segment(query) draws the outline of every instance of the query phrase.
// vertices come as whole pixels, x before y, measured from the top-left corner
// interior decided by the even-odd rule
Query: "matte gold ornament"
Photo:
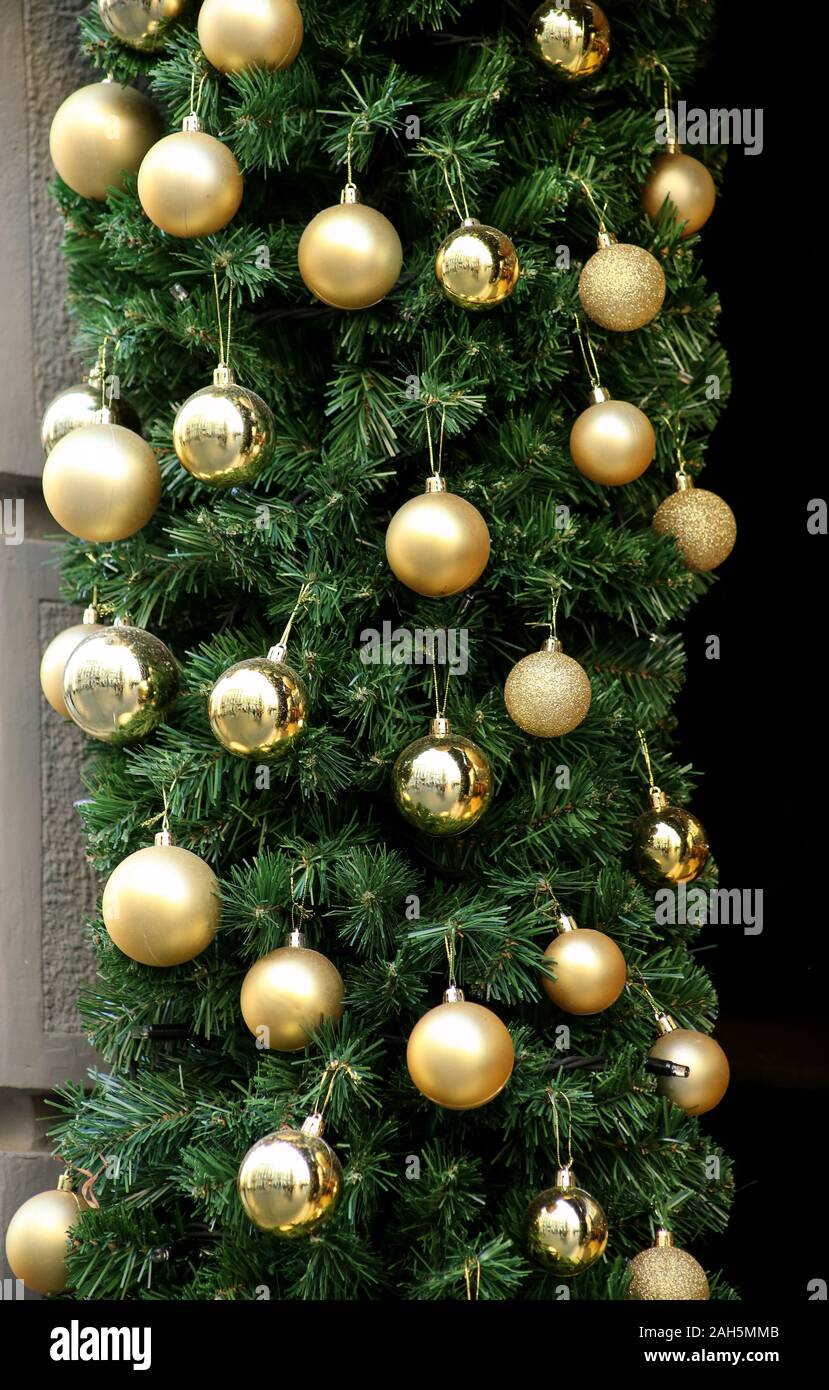
[[[388,526],[385,543],[388,562],[397,579],[416,592],[426,597],[445,597],[461,592],[477,581],[488,563],[490,552],[490,536],[485,520],[477,509],[463,497],[448,491],[443,475],[433,474],[426,481],[424,493],[410,499],[398,509]]]
[[[120,746],[133,743],[149,734],[162,722],[178,692],[179,674],[173,656],[162,641],[147,631],[117,619],[113,625],[83,640],[68,657],[64,672],[64,697],[70,718],[90,736]]]
[[[443,292],[453,303],[471,311],[488,310],[501,303],[512,294],[520,275],[520,267],[515,247],[505,234],[472,218],[467,219],[441,243],[436,255],[435,274]]]
[[[508,1082],[514,1066],[514,1048],[508,1029],[493,1011],[481,1005],[466,1001],[461,990],[451,986],[445,993],[442,1004],[432,1009],[417,1022],[409,1038],[407,1049],[407,1066],[412,1080],[419,1091],[436,1104],[447,1109],[461,1111],[479,1108],[494,1099]]]
[[[686,567],[693,572],[707,572],[716,568],[728,558],[735,544],[737,532],[736,521],[731,508],[717,495],[707,490],[694,487],[692,479],[682,471],[676,474],[677,491],[664,499],[657,509],[652,524],[656,533],[672,536],[680,551]]]
[[[86,379],[57,393],[47,405],[41,424],[41,443],[47,455],[65,435],[76,429],[96,422],[101,406],[102,397],[100,376],[93,368]],[[136,412],[125,398],[115,396],[107,403],[112,423],[121,425],[136,433],[140,433],[140,425]]]
[[[168,29],[186,10],[190,0],[98,0],[99,14],[106,30],[126,46],[146,52],[156,51],[164,44]]]
[[[608,486],[625,485],[640,477],[650,465],[655,455],[656,441],[654,430],[647,416],[633,404],[613,400],[604,387],[599,386],[592,389],[593,403],[578,416],[572,428],[569,444],[572,459],[579,471],[593,481]]]
[[[589,678],[578,662],[565,655],[560,640],[550,636],[539,651],[522,658],[512,669],[505,684],[504,697],[507,710],[513,722],[526,732],[539,737],[547,738],[565,735],[580,725],[589,711],[592,695]]]
[[[138,174],[138,195],[145,213],[154,224],[170,235],[185,238],[203,237],[221,230],[232,220],[239,208],[243,194],[243,178],[234,155],[226,145],[205,131],[194,112],[184,118],[181,131],[164,137],[150,149],[141,164]]]
[[[96,422],[74,429],[55,444],[45,462],[42,479],[43,495],[50,514],[63,529],[84,540],[98,542],[112,542],[130,537],[143,527],[154,515],[161,496],[161,474],[157,458],[150,445],[132,430],[112,422],[109,408],[97,411]]]
[[[203,0],[198,19],[198,35],[201,48],[210,63],[224,73],[248,71],[252,66],[274,70],[287,68],[294,62],[301,48],[303,37],[303,17],[295,0],[212,0]]]
[[[613,331],[632,331],[647,325],[661,309],[666,291],[665,277],[659,262],[644,248],[628,243],[620,243],[607,232],[601,232],[598,239],[599,248],[584,265],[579,280],[579,297],[585,313],[600,326]]]
[[[703,1269],[696,1259],[687,1252],[675,1246],[673,1234],[661,1227],[657,1232],[653,1246],[640,1252],[629,1262],[630,1281],[628,1299],[635,1301],[683,1300],[688,1301],[704,1301],[710,1298],[708,1281]]]
[[[529,44],[531,52],[554,76],[565,82],[578,82],[596,75],[604,65],[610,52],[610,27],[604,11],[596,3],[583,3],[579,0],[546,0],[531,17],[529,28]]]
[[[305,684],[297,672],[285,663],[286,647],[281,642],[270,649],[267,656],[252,658],[233,665],[218,678],[209,695],[208,716],[213,736],[229,752],[236,756],[268,762],[281,757],[290,750],[308,727],[309,697]]]
[[[584,1016],[598,1014],[611,1006],[620,996],[626,981],[626,961],[617,944],[603,932],[587,928],[579,928],[571,916],[560,914],[560,933],[545,949],[544,958],[555,971],[555,980],[545,973],[540,976],[543,989],[557,1007],[570,1014]]]
[[[320,1113],[307,1117],[299,1131],[284,1127],[256,1142],[246,1154],[240,1167],[237,1183],[240,1200],[247,1216],[255,1226],[278,1237],[291,1239],[309,1236],[334,1214],[341,1198],[343,1182],[341,1165],[335,1153],[322,1138],[323,1121]]]
[[[399,236],[391,222],[380,212],[360,202],[357,188],[349,182],[342,191],[340,202],[319,212],[304,229],[298,247],[298,263],[301,277],[312,294],[323,303],[340,310],[356,310],[370,307],[382,300],[396,284],[402,267],[403,253]]]
[[[218,929],[221,912],[219,882],[209,865],[197,855],[175,844],[168,830],[163,830],[156,835],[154,844],[130,855],[119,864],[109,877],[103,893],[102,912],[105,927],[114,944],[132,960],[153,967],[172,967],[192,960],[208,947]]]
[[[570,1167],[558,1168],[554,1186],[543,1191],[530,1203],[525,1216],[525,1235],[529,1253],[536,1262],[545,1266],[557,1277],[570,1278],[585,1272],[602,1256],[607,1245],[608,1233],[607,1219],[601,1206],[590,1194],[576,1186],[575,1177]]]
[[[99,623],[97,609],[90,605],[84,610],[82,622],[71,626],[58,633],[46,647],[41,660],[39,673],[41,686],[44,696],[55,711],[66,719],[71,718],[64,699],[64,673],[67,660],[79,643],[95,633],[103,631],[103,625]]]
[[[635,872],[642,881],[653,886],[676,883],[691,883],[700,876],[708,860],[709,846],[706,833],[701,823],[693,814],[682,808],[671,806],[665,794],[657,786],[649,789],[651,809],[634,821],[632,855]]]
[[[392,790],[396,808],[417,829],[434,836],[451,836],[461,834],[472,828],[488,808],[494,789],[489,761],[483,751],[469,739],[454,733],[448,720],[441,716],[431,721],[429,734],[409,744],[397,758],[392,773]]]
[[[213,373],[213,384],[194,393],[178,408],[173,427],[173,442],[178,459],[187,472],[207,486],[221,488],[248,484],[259,476],[271,458],[275,441],[275,424],[270,408],[258,394],[238,384],[231,368],[220,362]]]
[[[16,1210],[7,1228],[5,1242],[6,1258],[14,1276],[22,1281],[31,1291],[43,1294],[59,1294],[65,1291],[67,1284],[66,1258],[72,1230],[88,1207],[82,1195],[73,1191],[71,1179],[68,1173],[61,1176],[56,1189],[41,1192],[28,1199]]]
[[[649,1057],[670,1061],[689,1070],[688,1076],[659,1076],[656,1089],[660,1095],[668,1098],[690,1115],[699,1116],[713,1109],[725,1095],[730,1079],[730,1069],[727,1057],[720,1045],[710,1036],[699,1031],[680,1028],[669,1014],[661,1014],[657,1020],[660,1036],[650,1050]]]
[[[676,145],[655,158],[641,197],[641,206],[646,215],[654,222],[668,199],[671,219],[682,228],[681,235],[683,239],[697,232],[705,225],[714,209],[716,198],[716,188],[710,172],[702,162],[684,152]]]
[[[288,944],[271,952],[256,962],[246,974],[241,991],[241,1011],[247,1027],[257,1038],[259,1045],[271,1050],[291,1052],[307,1047],[312,1040],[310,1035],[325,1020],[339,1021],[343,1012],[344,983],[337,969],[325,955],[305,947],[302,933],[293,930]]]
[[[146,96],[135,89],[107,80],[82,87],[72,93],[57,110],[50,129],[50,155],[56,171],[67,185],[82,197],[103,201],[109,189],[122,189],[125,175],[135,173],[147,152],[161,136],[163,128],[159,113]]]

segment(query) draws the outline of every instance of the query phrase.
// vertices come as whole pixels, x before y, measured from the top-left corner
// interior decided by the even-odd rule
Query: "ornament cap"
[[[67,1170],[60,1175],[57,1184],[57,1190],[64,1192],[74,1192],[74,1185],[71,1173]]]
[[[443,998],[443,1003],[447,1004],[460,1003],[464,1002],[465,998],[463,990],[455,986],[449,986],[444,993]]]
[[[555,1181],[555,1186],[559,1188],[568,1189],[576,1186],[576,1181],[575,1176],[570,1166],[566,1165],[557,1169]]]
[[[612,400],[611,394],[602,384],[597,384],[591,388],[590,397],[592,404],[600,404]]]
[[[292,948],[299,949],[304,948],[305,942],[304,934],[299,929],[292,929],[289,935],[287,945]]]
[[[356,185],[352,183],[347,183],[341,191],[340,200],[341,204],[355,205],[361,202],[360,192]]]
[[[107,406],[103,406],[95,412],[94,422],[98,424],[108,424],[113,422],[113,418],[111,410]]]
[[[280,664],[284,662],[287,652],[287,646],[283,643],[278,643],[269,648],[267,655],[267,659],[275,663]]]
[[[661,1227],[656,1231],[653,1244],[655,1248],[663,1248],[674,1247],[675,1243],[673,1233],[666,1228]]]
[[[99,614],[98,610],[94,604],[89,604],[84,610],[82,617],[82,621],[84,625],[96,624],[98,622]]]
[[[113,626],[117,628],[132,627],[136,625],[133,622],[130,614],[126,613],[115,617]]]
[[[669,805],[668,797],[665,792],[656,786],[649,787],[649,799],[652,811],[661,811],[667,809]]]
[[[551,636],[544,641],[540,650],[543,652],[556,653],[563,653],[563,645],[560,639]]]
[[[155,846],[160,847],[169,847],[174,845],[174,840],[172,835],[168,829],[163,829],[155,834],[154,841]]]
[[[441,474],[431,474],[426,480],[424,490],[426,494],[434,494],[447,492],[447,485],[445,480]]]
[[[324,1129],[324,1123],[323,1114],[316,1112],[307,1117],[303,1122],[301,1128],[301,1133],[317,1138],[321,1137]]]
[[[462,227],[472,227],[481,225],[479,219],[472,217],[463,218]]]
[[[200,133],[203,128],[202,123],[197,114],[193,111],[184,117],[182,124],[182,133]]]
[[[571,916],[562,912],[559,916],[558,930],[559,934],[576,931],[578,927],[576,920]]]
[[[430,722],[430,732],[432,736],[440,738],[447,737],[451,734],[451,725],[449,720],[444,716],[436,716]]]
[[[694,486],[693,480],[686,472],[680,471],[675,474],[677,490],[679,492],[685,492],[693,490]]]
[[[599,249],[606,249],[616,244],[618,240],[613,234],[604,229],[599,232],[597,238],[597,245]]]
[[[217,387],[226,387],[235,384],[235,375],[231,367],[223,362],[219,362],[213,372],[213,385]]]
[[[674,1018],[668,1013],[662,1013],[657,1016],[656,1023],[658,1032],[660,1036],[666,1035],[678,1029],[678,1025]]]

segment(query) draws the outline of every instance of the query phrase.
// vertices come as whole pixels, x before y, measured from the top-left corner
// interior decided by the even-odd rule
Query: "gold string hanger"
[[[440,476],[441,472],[445,437],[446,404],[438,401],[438,399],[430,396],[424,402],[426,433],[431,475],[435,477]],[[430,411],[437,404],[441,404],[441,417],[436,461],[430,421]]]
[[[672,437],[675,452],[678,474],[683,477],[687,477],[686,470],[686,465],[681,442],[677,436],[672,420],[668,416],[663,414],[658,417],[667,427]]]
[[[605,236],[609,235],[606,223],[606,214],[608,204],[606,200],[603,208],[600,208],[593,195],[591,188],[583,178],[579,177],[577,181],[583,189],[587,197],[589,202],[596,213],[599,221],[599,236]]]
[[[440,150],[427,149],[423,152],[440,161],[442,174],[455,212],[461,222],[471,220],[466,197],[461,162],[456,152],[444,149]],[[458,202],[449,174],[448,164],[451,160],[454,165],[462,207]]]
[[[206,70],[202,74],[197,93],[195,93],[195,83],[199,65],[194,55],[193,67],[191,75],[190,98],[190,114],[198,117],[198,112],[202,94],[202,90],[208,74]],[[194,93],[195,95],[195,104],[194,101]]]
[[[480,1289],[481,1275],[481,1264],[480,1259],[477,1255],[471,1258],[467,1257],[464,1263],[464,1274],[466,1286],[466,1291],[467,1301],[478,1301]],[[473,1269],[475,1274],[474,1293],[472,1285],[472,1275]]]
[[[233,301],[232,286],[225,276],[228,297],[226,342],[223,335],[220,296],[217,271],[214,267],[213,278],[216,307],[220,354],[219,359],[219,367],[230,367],[231,330]]]
[[[601,384],[599,369],[592,341],[590,337],[589,331],[586,327],[582,328],[582,323],[578,314],[574,314],[575,329],[582,356],[591,387],[595,390],[600,388]]]
[[[565,1091],[561,1091],[561,1098],[566,1102],[568,1110],[568,1122],[567,1145],[568,1156],[565,1162],[561,1162],[559,1117],[555,1091],[552,1086],[547,1086],[546,1093],[553,1111],[556,1152],[556,1169],[568,1169],[572,1167],[573,1160],[572,1147],[572,1107],[569,1097]]]
[[[447,673],[444,688],[443,701],[441,702],[439,690],[439,683],[437,671],[437,663],[435,657],[434,637],[433,636],[431,651],[436,713],[435,717],[439,720],[446,718],[446,711],[450,681],[452,672],[451,666],[447,665]]]
[[[648,746],[644,732],[641,728],[637,728],[636,732],[640,743],[648,777],[649,786],[649,790],[654,791],[656,788]]]
[[[628,969],[629,977],[626,984],[626,988],[637,988],[644,996],[658,1021],[665,1012],[656,1000],[646,984],[638,966],[634,964],[629,964]],[[633,975],[637,976],[637,979],[629,978]]]
[[[449,988],[453,989],[457,988],[456,979],[455,962],[455,949],[454,930],[450,930],[444,937],[444,946],[447,958]]]
[[[312,583],[306,582],[301,589],[299,595],[281,636],[278,645],[282,647],[287,647],[289,638],[295,621],[301,608],[307,601],[312,589]]]

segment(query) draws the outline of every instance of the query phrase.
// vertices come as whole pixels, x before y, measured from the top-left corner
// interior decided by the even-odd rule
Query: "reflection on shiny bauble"
[[[560,641],[550,637],[540,651],[522,658],[511,670],[504,687],[504,697],[507,710],[512,720],[527,733],[544,738],[563,736],[579,726],[589,711],[592,695],[589,678],[578,662],[564,654]]]
[[[585,313],[600,326],[613,331],[632,331],[647,325],[661,309],[666,290],[666,283],[661,265],[648,251],[636,245],[619,242],[603,234],[598,249],[583,266],[579,281],[579,297]]]
[[[184,129],[159,140],[144,157],[138,173],[138,195],[145,213],[156,226],[171,235],[183,238],[204,237],[225,227],[236,214],[243,196],[243,179],[234,155],[226,145],[201,129],[198,119],[191,115],[185,118]]]
[[[246,1024],[263,1048],[281,1051],[297,1051],[309,1045],[312,1033],[325,1020],[339,1021],[343,1012],[344,983],[338,971],[326,956],[303,946],[297,932],[297,943],[276,949],[256,962],[246,974],[241,991],[241,1011]]]
[[[66,434],[52,449],[45,462],[42,479],[44,499],[52,516],[62,528],[85,541],[110,542],[131,537],[154,516],[161,494],[161,475],[158,461],[150,445],[130,429],[108,422],[85,425]]]
[[[602,398],[590,406],[577,417],[571,432],[569,444],[572,459],[579,471],[593,481],[608,486],[625,485],[640,477],[652,462],[656,449],[656,440],[653,428],[646,415],[633,404],[611,399],[601,387]]]
[[[179,461],[190,474],[207,486],[226,487],[248,484],[257,478],[270,459],[275,441],[275,427],[272,414],[266,402],[254,392],[238,384],[229,368],[221,366],[215,370],[213,384],[194,393],[179,408],[173,426],[173,443]]]
[[[170,967],[193,960],[211,943],[219,924],[221,909],[218,880],[210,867],[197,855],[172,843],[169,834],[160,831],[154,844],[130,855],[117,866],[108,879],[102,898],[102,915],[108,934],[116,946],[134,961],[154,967]]]
[[[70,1179],[63,1177],[57,1189],[40,1192],[26,1201],[16,1210],[7,1228],[5,1242],[6,1258],[15,1278],[21,1279],[28,1289],[41,1294],[60,1294],[67,1288],[66,1258],[70,1239],[70,1230],[79,1220],[86,1208],[86,1203],[80,1193],[72,1192]]]
[[[542,987],[556,1006],[569,1014],[588,1016],[604,1011],[618,999],[626,983],[626,961],[617,944],[603,932],[588,928],[578,928],[572,918],[562,914],[561,921],[562,932],[545,948],[544,959],[554,972],[555,980],[545,973],[541,977]]]
[[[70,718],[90,736],[119,746],[133,743],[153,731],[164,719],[178,692],[179,672],[171,653],[162,641],[145,630],[116,621],[114,625],[82,641],[69,656],[64,673],[64,697]]]
[[[727,503],[716,494],[705,489],[695,487],[687,474],[677,474],[678,490],[663,500],[654,515],[652,526],[657,533],[673,537],[687,568],[694,572],[711,572],[728,558],[736,541],[737,530],[735,517]]]
[[[430,734],[411,743],[397,758],[392,773],[392,792],[397,809],[417,829],[434,836],[453,836],[469,830],[485,812],[492,798],[493,782],[489,761],[483,751],[469,739],[453,733],[448,721],[442,718],[432,720]]]
[[[688,1076],[659,1076],[657,1083],[657,1093],[668,1098],[690,1115],[702,1115],[714,1108],[724,1096],[730,1081],[730,1067],[725,1053],[715,1039],[699,1031],[679,1028],[669,1015],[661,1015],[659,1022],[661,1035],[650,1049],[650,1057],[669,1061],[689,1068]]]
[[[681,808],[670,806],[664,794],[654,787],[651,793],[652,809],[638,818],[633,825],[632,859],[635,872],[642,881],[655,887],[670,883],[692,883],[703,871],[709,855],[709,847],[705,830],[699,820],[691,813]]]
[[[704,1301],[710,1298],[708,1281],[703,1268],[693,1256],[675,1246],[670,1232],[660,1229],[657,1233],[654,1245],[636,1255],[629,1264],[630,1283],[627,1299],[635,1301],[652,1301],[671,1300]]]
[[[295,0],[207,0],[203,0],[198,19],[198,37],[201,48],[210,63],[221,72],[242,72],[256,66],[273,70],[286,68],[294,62],[301,48],[303,37],[303,17]]]
[[[256,1142],[243,1158],[238,1177],[238,1191],[246,1215],[258,1228],[283,1238],[295,1238],[309,1235],[334,1214],[342,1194],[342,1170],[336,1154],[321,1137],[322,1125],[321,1116],[311,1116],[304,1123],[301,1131],[284,1127]]]
[[[426,597],[443,597],[462,592],[479,578],[488,563],[490,551],[490,537],[486,522],[476,507],[461,496],[447,491],[443,477],[428,478],[425,492],[410,499],[398,509],[388,526],[385,545],[388,562],[396,577],[414,591]]]
[[[56,394],[46,407],[41,424],[41,442],[47,456],[62,437],[73,430],[96,422],[96,416],[101,407],[101,387],[99,381],[88,380],[71,386]],[[132,431],[140,434],[140,425],[136,412],[126,399],[114,396],[111,401],[107,400],[108,407],[112,423],[119,424]]]
[[[147,52],[154,51],[163,46],[168,28],[180,17],[189,4],[189,0],[98,0],[99,13],[104,26],[110,34],[128,47]]]
[[[77,89],[60,106],[53,119],[50,132],[50,156],[57,172],[67,185],[82,197],[104,201],[108,188],[123,188],[124,174],[136,172],[148,150],[160,137],[163,129],[159,113],[146,96],[132,88],[106,80]]]
[[[529,28],[529,44],[531,52],[554,76],[565,82],[577,82],[596,75],[607,59],[610,49],[610,27],[606,16],[599,5],[578,0],[546,0],[531,17]]]
[[[472,311],[491,309],[511,295],[519,279],[520,269],[515,247],[503,233],[472,218],[468,218],[442,242],[436,254],[435,274],[443,292],[453,303]]]
[[[713,211],[716,199],[716,188],[711,174],[702,162],[680,151],[666,153],[655,158],[641,197],[642,209],[652,221],[657,218],[667,198],[669,202],[668,213],[676,223],[682,225],[681,236],[685,238],[697,232],[707,221]]]
[[[308,692],[301,677],[281,659],[273,659],[269,656],[252,658],[233,665],[221,675],[211,690],[208,706],[209,723],[214,736],[227,751],[239,757],[271,761],[286,754],[306,730],[309,710]]]
[[[96,610],[91,607],[85,611],[82,623],[71,626],[58,633],[48,645],[43,654],[39,672],[42,691],[52,708],[66,719],[71,718],[64,698],[64,676],[66,663],[69,657],[82,640],[103,630],[103,625],[97,622]]]
[[[509,1080],[514,1064],[514,1049],[508,1029],[491,1009],[465,1000],[462,991],[452,988],[446,992],[443,1003],[431,1010],[418,1021],[409,1038],[407,1049],[407,1066],[414,1085],[430,1100],[441,1107],[453,1110],[477,1109],[496,1097]]]
[[[595,1263],[604,1252],[608,1237],[607,1219],[601,1206],[589,1193],[577,1187],[571,1170],[564,1168],[558,1171],[555,1185],[539,1194],[530,1204],[525,1215],[525,1233],[529,1254],[538,1263],[547,1267],[554,1276],[567,1278],[581,1274]]]
[[[344,194],[346,200],[320,211],[304,229],[298,247],[298,263],[301,276],[308,289],[323,303],[342,310],[358,310],[377,304],[396,284],[402,267],[403,253],[399,236],[391,222],[380,212],[357,201],[356,191],[349,185]]]

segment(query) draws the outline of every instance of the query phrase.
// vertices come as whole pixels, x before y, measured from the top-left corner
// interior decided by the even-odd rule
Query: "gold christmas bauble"
[[[279,1237],[291,1239],[310,1235],[334,1214],[341,1198],[343,1182],[341,1165],[335,1153],[322,1138],[321,1115],[308,1117],[300,1131],[284,1127],[257,1141],[246,1154],[240,1167],[237,1183],[240,1200],[247,1216],[255,1226]]]
[[[400,239],[392,223],[380,212],[357,201],[357,191],[349,184],[343,194],[344,201],[320,211],[304,229],[298,247],[298,262],[300,274],[307,288],[323,303],[341,310],[363,309],[378,303],[396,284],[401,271],[403,256]]]
[[[105,927],[114,944],[132,960],[155,968],[176,966],[194,959],[211,943],[219,925],[221,908],[218,880],[209,865],[197,855],[173,843],[169,833],[162,831],[156,837],[155,844],[131,854],[118,865],[109,877],[103,893],[102,912]]]
[[[154,224],[170,235],[185,238],[203,237],[221,230],[231,221],[240,206],[243,194],[243,179],[233,152],[222,142],[203,131],[197,118],[191,115],[185,118],[183,129],[160,140],[150,149],[141,164],[138,174],[138,195],[145,213]]]
[[[693,814],[682,808],[670,806],[664,794],[655,787],[651,793],[652,808],[634,821],[633,830],[632,858],[635,872],[642,881],[653,886],[674,883],[691,883],[701,875],[708,859],[709,847],[706,833],[701,823]]]
[[[139,435],[124,426],[105,421],[82,426],[65,435],[52,449],[45,462],[42,481],[44,499],[51,515],[62,528],[85,541],[112,542],[132,536],[153,517],[161,496],[161,473],[154,451]]]
[[[716,188],[712,176],[702,162],[678,150],[660,155],[655,158],[641,197],[641,207],[651,221],[657,218],[667,198],[671,217],[678,224],[683,224],[681,236],[685,238],[695,233],[707,222],[713,211],[716,199]]]
[[[339,1021],[343,1012],[344,983],[337,969],[327,957],[302,945],[297,932],[289,945],[276,949],[256,962],[246,974],[241,991],[241,1012],[248,1028],[266,1049],[281,1051],[296,1051],[308,1046],[312,1040],[310,1034],[325,1020]]]
[[[540,976],[543,989],[557,1007],[568,1013],[581,1016],[597,1014],[608,1008],[618,999],[626,983],[626,961],[617,944],[603,932],[587,928],[578,928],[572,918],[562,914],[561,922],[562,932],[545,948],[544,959],[554,969],[555,980],[545,973]]]
[[[604,1253],[608,1237],[607,1219],[601,1206],[590,1194],[576,1186],[574,1175],[569,1168],[558,1169],[555,1185],[543,1191],[529,1204],[524,1221],[525,1236],[529,1253],[536,1262],[545,1266],[557,1277],[574,1277],[589,1269]]]
[[[179,684],[178,669],[168,647],[149,632],[117,620],[115,624],[81,642],[68,657],[64,672],[64,697],[70,717],[90,736],[121,746],[133,743],[153,731],[163,720],[178,692]]]
[[[101,407],[101,388],[99,380],[91,378],[67,388],[56,394],[46,407],[41,424],[41,442],[47,456],[62,437],[73,430],[96,422],[96,417]],[[112,423],[119,424],[132,431],[140,434],[140,425],[135,410],[124,398],[113,397],[108,407]]]
[[[735,516],[730,507],[717,495],[707,490],[694,487],[689,476],[683,474],[677,491],[664,499],[657,509],[652,524],[656,533],[672,536],[680,551],[686,567],[693,572],[707,572],[716,568],[728,558],[735,544],[737,531]]]
[[[579,281],[579,297],[585,313],[601,327],[615,331],[629,331],[641,328],[651,322],[662,306],[666,290],[664,273],[658,261],[645,249],[636,245],[619,242],[603,236],[598,249],[583,267]]]
[[[557,77],[567,82],[575,82],[595,75],[605,63],[610,51],[610,28],[606,15],[599,5],[578,0],[546,0],[531,17],[529,29],[529,46],[534,56]]]
[[[397,809],[417,829],[434,836],[449,836],[463,833],[475,825],[488,807],[492,796],[493,782],[490,764],[483,751],[469,739],[453,733],[449,721],[442,717],[432,720],[430,734],[409,744],[397,758],[392,773],[392,792]]]
[[[70,188],[80,196],[103,201],[109,188],[123,188],[124,175],[136,172],[147,152],[161,136],[163,128],[159,114],[148,98],[136,90],[108,80],[82,87],[72,93],[57,110],[50,129],[50,154],[57,173]]]
[[[580,725],[589,711],[592,694],[589,678],[579,663],[564,654],[559,639],[549,638],[540,651],[522,658],[512,669],[505,684],[504,697],[507,710],[513,722],[530,735],[547,738],[565,735]]]
[[[397,579],[419,594],[429,597],[445,597],[461,592],[477,581],[488,563],[490,551],[490,536],[485,520],[477,509],[463,497],[447,491],[443,477],[432,476],[427,480],[425,492],[408,500],[394,515],[387,529],[385,544],[388,562]]]
[[[194,393],[178,408],[173,427],[173,443],[178,459],[187,472],[207,486],[226,487],[248,484],[258,477],[271,457],[275,440],[275,426],[273,416],[266,402],[254,392],[238,384],[231,369],[222,365],[215,370],[213,384]]]
[[[435,274],[443,292],[453,303],[472,311],[491,309],[511,295],[521,274],[515,246],[503,233],[472,218],[468,218],[443,241],[436,254]]]
[[[602,396],[579,415],[572,428],[569,444],[572,459],[579,471],[588,478],[603,485],[616,486],[630,483],[642,475],[653,460],[656,449],[655,433],[647,416],[633,404],[612,399],[599,387]]]
[[[7,1228],[5,1240],[6,1259],[14,1277],[20,1279],[31,1291],[43,1294],[59,1294],[65,1291],[67,1284],[66,1258],[69,1246],[71,1228],[78,1222],[87,1207],[82,1195],[73,1191],[68,1179],[62,1178],[57,1189],[40,1192],[26,1201],[16,1210]]]
[[[252,658],[233,665],[218,678],[209,695],[208,716],[213,736],[229,752],[236,756],[264,761],[273,761],[288,752],[307,729],[309,698],[303,679],[283,661],[284,651],[274,647],[267,657]]]
[[[662,1033],[650,1050],[649,1057],[670,1061],[689,1068],[688,1076],[660,1076],[657,1081],[657,1090],[660,1095],[668,1098],[690,1115],[699,1116],[713,1109],[725,1095],[730,1079],[730,1069],[727,1057],[720,1045],[709,1035],[693,1030],[679,1028],[669,1016],[663,1015],[660,1021]]]
[[[71,626],[58,633],[47,646],[42,656],[39,673],[41,686],[44,696],[55,711],[66,719],[71,717],[64,698],[64,677],[66,662],[79,643],[95,633],[103,631],[103,625],[97,622],[97,613],[93,607],[88,607],[84,614],[82,623]]]
[[[98,0],[99,14],[106,30],[126,46],[143,51],[155,51],[163,45],[168,27],[182,16],[190,0]]]
[[[406,1063],[412,1080],[419,1091],[436,1104],[447,1109],[461,1111],[479,1108],[494,1099],[508,1082],[514,1066],[514,1048],[508,1029],[492,1010],[465,1000],[462,991],[453,988],[445,992],[443,1003],[431,1010],[418,1020],[408,1040]]]
[[[635,1301],[666,1301],[670,1300],[703,1301],[710,1298],[708,1281],[703,1268],[693,1256],[674,1245],[672,1234],[660,1229],[653,1246],[640,1252],[630,1262],[628,1268],[630,1276],[628,1299]]]
[[[303,17],[294,0],[211,0],[203,0],[198,19],[198,35],[201,48],[210,63],[224,73],[245,71],[253,67],[283,69],[291,65],[299,53],[303,38]]]

